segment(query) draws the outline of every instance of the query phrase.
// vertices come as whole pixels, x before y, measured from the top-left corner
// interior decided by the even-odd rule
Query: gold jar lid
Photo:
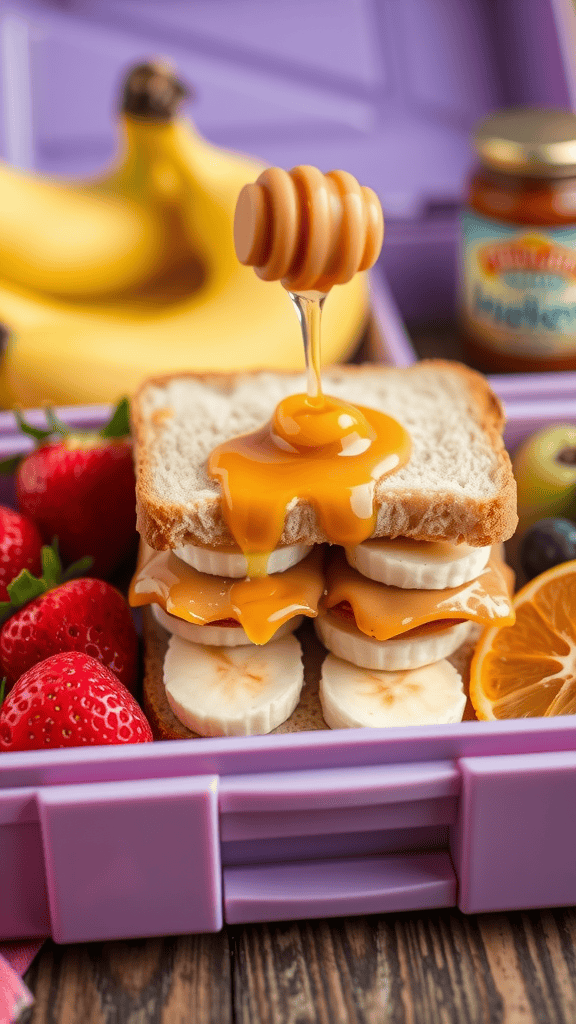
[[[486,118],[475,128],[473,141],[482,163],[501,171],[537,177],[567,176],[576,173],[576,114],[570,111],[538,108],[516,108],[497,111]]]

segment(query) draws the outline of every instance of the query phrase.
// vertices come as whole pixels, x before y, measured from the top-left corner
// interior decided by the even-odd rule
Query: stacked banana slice
[[[418,542],[402,539],[373,539],[348,550],[332,550],[327,570],[327,590],[322,610],[315,622],[316,632],[329,653],[323,664],[320,693],[324,718],[331,728],[438,724],[461,721],[467,703],[461,676],[447,659],[465,641],[474,620],[481,621],[503,609],[501,580],[491,587],[499,568],[490,560],[491,548],[441,542]]]
[[[371,540],[351,549],[331,545],[324,560],[322,547],[300,544],[279,547],[268,556],[259,579],[247,579],[247,560],[239,550],[187,544],[161,553],[143,546],[142,560],[131,587],[132,604],[151,604],[155,619],[171,636],[162,674],[169,705],[179,721],[199,735],[251,735],[271,732],[290,716],[298,703],[303,683],[302,651],[293,633],[306,615],[312,618],[319,638],[329,652],[323,663],[320,697],[324,719],[331,728],[440,724],[461,721],[467,701],[461,675],[448,660],[467,638],[473,624],[507,623],[513,615],[502,560],[489,548],[439,542],[418,542],[403,538]]]
[[[296,708],[304,682],[300,643],[292,634],[259,647],[247,641],[241,646],[205,646],[187,641],[172,635],[164,663],[164,679],[169,703],[176,717],[192,731],[204,736],[267,734],[284,722]]]
[[[315,616],[324,587],[321,549],[302,544],[279,547],[268,556],[260,577],[247,580],[247,559],[238,549],[182,545],[170,551],[154,551],[143,544],[138,568],[131,585],[130,600],[133,605],[151,604],[153,617],[171,635],[162,673],[168,703],[177,719],[195,733],[205,736],[266,734],[282,724],[297,707],[304,679],[301,646],[293,634],[305,615]]]

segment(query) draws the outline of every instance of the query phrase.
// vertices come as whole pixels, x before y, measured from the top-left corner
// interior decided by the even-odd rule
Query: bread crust
[[[461,364],[440,360],[424,360],[401,372],[417,373],[420,367],[428,367],[441,374],[454,375],[468,395],[475,422],[481,429],[495,457],[495,468],[493,473],[494,495],[488,499],[477,499],[451,491],[401,490],[386,489],[386,478],[376,483],[375,499],[378,521],[373,537],[408,537],[418,540],[435,540],[464,541],[474,546],[498,543],[511,537],[517,525],[516,504],[516,486],[509,457],[501,437],[505,420],[502,405],[482,375]],[[233,539],[224,520],[218,494],[193,496],[187,505],[161,500],[154,490],[148,426],[141,405],[142,394],[148,386],[163,387],[174,379],[175,374],[150,379],[135,394],[131,407],[137,471],[137,504],[138,528],[142,536],[151,547],[162,550],[185,544],[214,545],[233,544]],[[328,539],[320,526],[314,509],[308,502],[299,500],[288,511],[280,544],[321,543]],[[239,378],[249,379],[262,371],[249,371],[245,373],[183,373],[176,375],[181,379],[195,379],[224,393],[230,393]],[[326,371],[351,378],[363,374],[385,374],[400,371],[377,364],[335,366]],[[278,371],[278,375],[286,377],[291,373]]]

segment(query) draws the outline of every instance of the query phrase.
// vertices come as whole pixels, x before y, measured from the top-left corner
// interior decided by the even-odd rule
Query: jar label
[[[485,346],[502,353],[539,357],[571,355],[576,347],[576,230],[571,228],[554,229],[507,225],[482,217],[470,211],[464,211],[461,216],[460,289],[465,328]]]

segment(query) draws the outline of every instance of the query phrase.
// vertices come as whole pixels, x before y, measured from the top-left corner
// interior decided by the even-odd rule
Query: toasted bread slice
[[[503,409],[484,377],[459,364],[430,359],[403,370],[375,365],[333,367],[322,372],[325,393],[388,413],[401,422],[411,435],[413,448],[408,465],[376,482],[377,525],[373,536],[460,541],[479,546],[500,542],[513,534],[516,524],[516,489],[510,462],[502,441]],[[207,476],[206,459],[214,447],[230,437],[253,430],[270,418],[278,402],[286,395],[307,389],[303,374],[260,372],[215,375],[186,374],[147,381],[131,403],[137,468],[138,529],[151,548],[164,549],[186,544],[217,545],[233,543],[222,514],[219,484]],[[311,504],[297,499],[288,507],[281,544],[325,542],[326,538]]]

